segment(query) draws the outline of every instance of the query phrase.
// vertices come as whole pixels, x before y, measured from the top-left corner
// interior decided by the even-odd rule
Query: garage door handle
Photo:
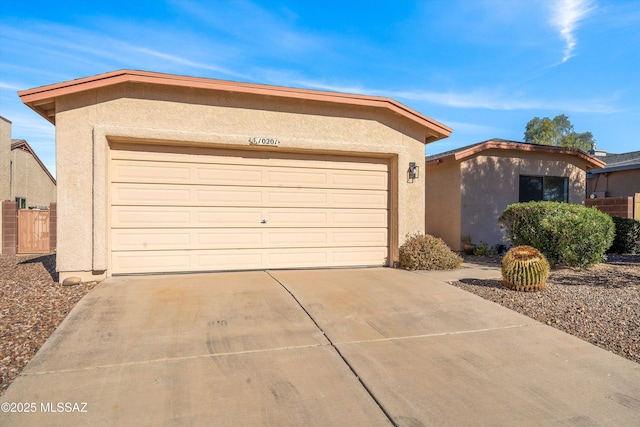
[[[261,222],[262,224],[266,224],[268,221],[268,219],[262,219]]]

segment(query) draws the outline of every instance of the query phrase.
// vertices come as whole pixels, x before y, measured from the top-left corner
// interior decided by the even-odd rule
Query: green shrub
[[[481,241],[480,242],[477,246],[473,251],[474,256],[486,256],[489,250],[488,243]]]
[[[612,219],[615,226],[615,236],[611,247],[608,252],[612,253],[635,254],[640,254],[640,221],[628,218],[619,217],[613,216]]]
[[[556,202],[528,202],[509,205],[498,219],[499,223],[507,230],[511,243],[515,246],[527,245],[536,248],[544,254],[551,265],[560,264],[572,267],[588,268],[604,260],[606,250],[612,245],[614,234],[614,226],[610,216],[593,208],[589,208],[579,205]]]
[[[429,235],[416,234],[408,236],[406,241],[399,249],[400,267],[409,270],[448,270],[458,268],[462,262],[462,258],[453,252],[442,239]]]
[[[536,291],[544,289],[549,273],[549,265],[543,254],[536,249],[530,246],[519,246],[509,250],[502,260],[501,264],[501,268],[503,283],[508,288],[519,291]]]

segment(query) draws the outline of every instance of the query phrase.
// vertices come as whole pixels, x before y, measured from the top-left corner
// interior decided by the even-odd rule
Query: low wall
[[[634,218],[634,197],[628,196],[630,197],[613,197],[607,198],[585,199],[585,206],[590,207],[594,207],[604,213],[614,216],[629,218]]]

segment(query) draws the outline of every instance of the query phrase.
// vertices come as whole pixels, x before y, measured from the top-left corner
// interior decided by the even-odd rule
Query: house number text
[[[250,137],[249,141],[251,145],[275,146],[277,147],[279,145],[279,141],[277,138],[257,137]]]

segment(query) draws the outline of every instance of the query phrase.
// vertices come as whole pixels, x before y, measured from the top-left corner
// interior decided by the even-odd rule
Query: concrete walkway
[[[391,269],[305,270],[114,278],[107,280],[82,299],[0,400],[24,411],[25,402],[34,413],[0,412],[0,425],[170,425],[261,426],[471,426],[583,425],[637,426],[640,419],[640,365],[444,283],[459,278],[500,277],[496,267],[467,266],[454,272],[409,272]]]

